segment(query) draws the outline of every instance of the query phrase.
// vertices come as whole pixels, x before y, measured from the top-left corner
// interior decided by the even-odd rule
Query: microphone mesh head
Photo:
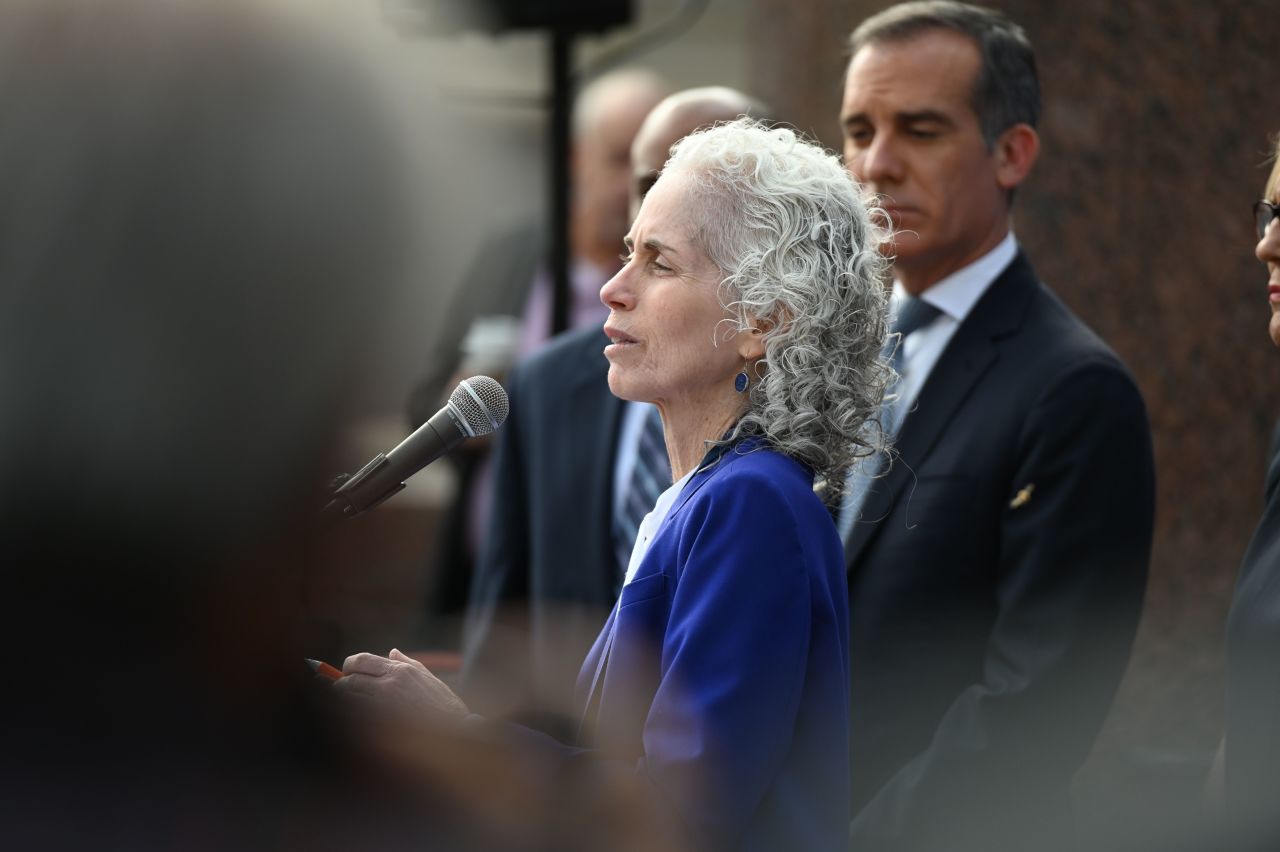
[[[505,421],[509,412],[509,403],[507,394],[499,382],[487,376],[475,376],[459,383],[451,395],[450,403],[462,417],[471,436],[476,437],[492,433]]]

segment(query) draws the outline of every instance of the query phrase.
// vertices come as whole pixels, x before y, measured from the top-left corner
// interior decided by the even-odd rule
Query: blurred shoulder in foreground
[[[353,381],[361,376],[373,323],[387,312],[417,250],[423,170],[376,20],[367,20],[348,3],[247,0],[14,0],[0,10],[0,182],[0,508],[0,548],[5,566],[4,638],[17,688],[3,718],[5,838],[16,848],[373,848],[474,847],[476,771],[453,779],[438,762],[401,775],[353,738],[303,672],[306,568],[317,547],[312,525]],[[498,767],[506,757],[492,747],[468,764],[476,745],[425,732],[459,766]],[[490,825],[490,846],[535,843],[534,835]]]

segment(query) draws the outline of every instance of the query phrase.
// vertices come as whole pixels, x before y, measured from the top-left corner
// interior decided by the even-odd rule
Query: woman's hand
[[[343,664],[343,677],[334,683],[334,687],[345,693],[373,700],[393,711],[418,711],[451,719],[460,719],[470,713],[465,703],[446,685],[422,664],[393,648],[388,657],[365,653],[358,653],[347,658]]]

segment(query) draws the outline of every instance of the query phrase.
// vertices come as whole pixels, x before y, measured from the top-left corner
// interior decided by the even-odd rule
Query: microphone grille
[[[450,397],[450,403],[463,419],[472,438],[492,433],[505,421],[509,412],[509,403],[507,394],[499,382],[488,376],[475,376],[459,383]]]

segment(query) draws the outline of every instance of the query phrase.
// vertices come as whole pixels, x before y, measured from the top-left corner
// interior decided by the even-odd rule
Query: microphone
[[[451,451],[466,438],[487,435],[496,430],[507,418],[509,411],[508,397],[500,383],[488,376],[476,376],[458,383],[446,405],[417,430],[388,453],[378,455],[352,476],[339,478],[341,483],[321,512],[321,525],[328,527],[345,518],[352,518],[378,505],[404,488],[407,479],[440,457]]]

